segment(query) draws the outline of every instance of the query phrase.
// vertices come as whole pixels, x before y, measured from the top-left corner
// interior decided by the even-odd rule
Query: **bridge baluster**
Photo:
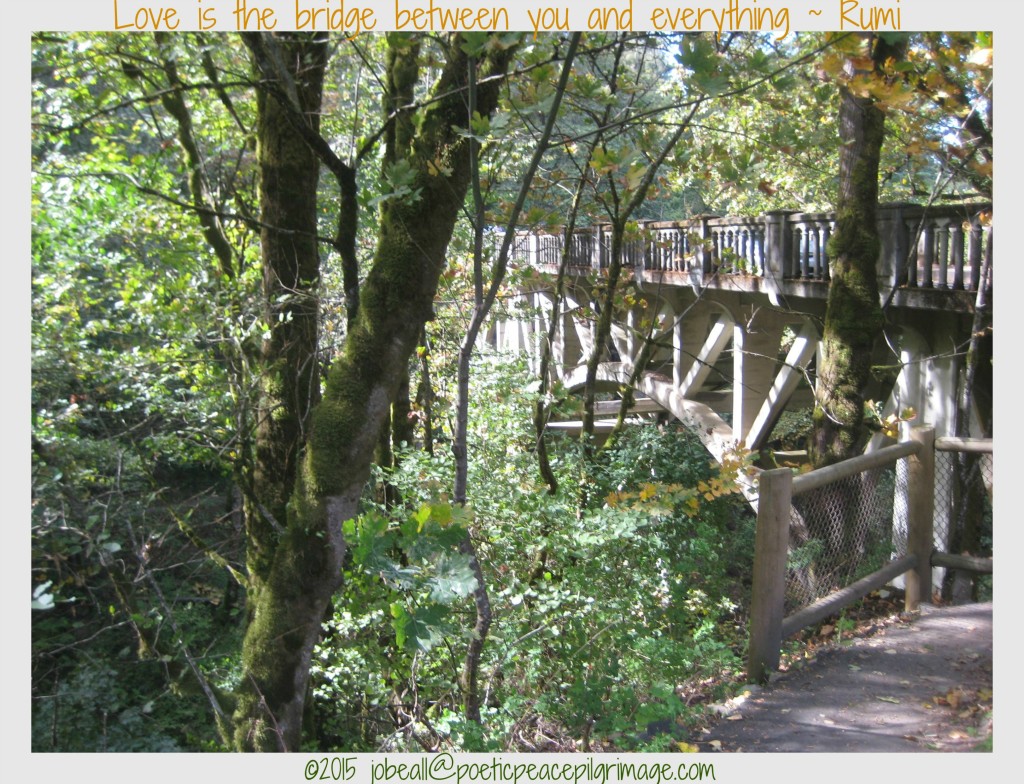
[[[756,232],[756,241],[755,246],[757,255],[758,273],[762,277],[767,274],[767,263],[765,254],[766,234],[765,230],[759,226]]]
[[[803,222],[800,229],[801,234],[800,253],[800,278],[807,279],[811,277],[810,266],[810,243],[809,228],[807,224]]]
[[[953,264],[954,271],[953,290],[964,290],[964,244],[965,238],[962,223],[955,223],[952,228],[951,245],[951,260]]]
[[[933,288],[933,266],[935,262],[935,229],[934,225],[930,223],[926,223],[924,227],[922,236],[923,254],[923,264],[921,286],[923,288]]]
[[[918,262],[920,257],[921,245],[921,240],[919,240],[914,252],[913,257],[907,264],[907,279],[906,284],[908,288],[918,288]],[[915,227],[914,223],[910,223],[908,227],[911,232],[915,231]]]
[[[969,290],[973,291],[977,291],[979,286],[981,266],[982,252],[983,232],[979,216],[972,217],[969,244],[969,255],[971,271]]]
[[[937,276],[936,287],[940,289],[948,289],[949,236],[948,219],[940,219],[936,221],[939,232],[937,237],[938,243],[937,251],[938,253],[938,272]]]
[[[827,248],[831,234],[833,225],[831,221],[825,221],[822,230],[822,241],[820,251],[820,276],[822,280],[828,281],[830,278],[830,260],[828,255]]]

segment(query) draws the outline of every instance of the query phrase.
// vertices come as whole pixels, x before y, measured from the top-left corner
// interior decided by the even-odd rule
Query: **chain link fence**
[[[965,451],[942,451],[936,450],[935,457],[935,499],[934,532],[935,550],[952,554],[992,557],[993,523],[992,491],[993,487],[993,454],[989,452]],[[978,579],[946,569],[937,567],[933,572],[933,584],[945,600],[957,601],[991,599],[991,595],[983,595],[986,590],[990,592],[992,585],[983,578]]]
[[[906,478],[905,459],[894,464],[869,470],[831,483],[794,497],[791,511],[790,540],[785,610],[788,615],[884,566],[891,560],[906,555],[907,516],[904,502]]]

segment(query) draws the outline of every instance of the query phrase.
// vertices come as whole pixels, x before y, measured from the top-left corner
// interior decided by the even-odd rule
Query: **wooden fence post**
[[[907,506],[908,523],[907,528],[907,552],[916,557],[916,566],[905,576],[905,611],[917,611],[921,602],[929,603],[932,599],[932,568],[931,559],[934,547],[933,532],[935,479],[934,464],[934,450],[935,432],[932,426],[919,426],[911,429],[909,438],[920,446],[917,454],[908,457]]]
[[[748,677],[751,682],[765,683],[778,666],[782,639],[781,630],[784,612],[787,561],[792,493],[792,472],[788,468],[763,471],[759,476],[759,496],[756,531],[748,657]]]

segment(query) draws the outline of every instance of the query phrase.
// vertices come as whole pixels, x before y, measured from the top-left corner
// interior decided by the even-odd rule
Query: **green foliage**
[[[505,356],[492,364],[482,360],[472,378],[470,485],[473,523],[495,618],[482,666],[487,702],[482,727],[460,718],[453,655],[467,629],[469,574],[452,549],[458,524],[443,524],[451,508],[441,500],[450,481],[451,455],[406,451],[388,480],[400,489],[406,511],[391,520],[376,512],[351,523],[354,568],[346,580],[346,594],[361,610],[346,601],[328,628],[347,630],[343,640],[332,633],[317,658],[332,663],[315,673],[316,690],[343,702],[316,701],[323,722],[355,748],[376,748],[388,734],[384,705],[439,699],[413,723],[420,735],[475,751],[508,749],[512,731],[537,717],[577,735],[586,731],[624,748],[645,748],[648,725],[667,719],[680,728],[696,716],[676,694],[677,686],[739,671],[744,637],[733,611],[746,601],[741,575],[732,565],[750,560],[754,524],[745,507],[726,496],[702,501],[696,513],[683,501],[661,508],[651,499],[649,509],[607,506],[602,498],[611,492],[640,491],[646,484],[696,486],[716,479],[712,461],[698,441],[682,432],[650,427],[631,428],[595,470],[600,502],[579,515],[574,489],[583,456],[576,442],[554,441],[551,457],[567,491],[554,497],[542,492],[532,456],[529,413],[535,388],[524,369]],[[370,689],[364,686],[375,661],[388,676]],[[543,548],[548,554],[542,574],[536,571],[536,557]],[[392,737],[386,742],[402,749],[407,741]],[[355,667],[355,675],[346,674],[336,661]],[[434,359],[444,359],[440,345],[434,343]],[[376,739],[364,731],[376,727]]]
[[[97,64],[113,56],[142,59],[142,38],[109,37],[101,42],[79,35],[40,37],[35,48],[32,273],[32,336],[33,742],[35,747],[61,751],[186,749],[210,744],[216,733],[209,706],[185,666],[185,651],[207,653],[197,665],[214,687],[226,682],[238,639],[238,586],[199,550],[216,544],[224,563],[239,562],[238,544],[221,526],[236,506],[226,480],[246,438],[242,414],[249,397],[246,352],[263,328],[253,309],[255,277],[250,273],[225,281],[208,262],[203,237],[177,205],[155,195],[176,193],[182,173],[175,146],[166,142],[154,115],[132,111],[126,77],[118,69],[101,79]],[[203,125],[213,137],[225,131],[211,104]]]

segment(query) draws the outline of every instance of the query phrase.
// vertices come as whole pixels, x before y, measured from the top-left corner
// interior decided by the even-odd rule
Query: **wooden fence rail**
[[[932,426],[913,428],[907,441],[796,477],[787,469],[764,471],[760,476],[748,653],[748,676],[751,681],[764,683],[778,666],[782,641],[792,634],[831,615],[903,574],[905,583],[905,610],[915,611],[932,597],[932,565],[944,565],[984,572],[991,571],[991,559],[968,558],[935,551],[933,530],[935,483],[934,451],[955,451],[991,452],[992,440],[936,438]],[[793,497],[869,470],[891,465],[902,458],[907,460],[907,479],[901,504],[907,513],[907,535],[906,554],[891,561],[878,570],[786,617],[784,613],[792,502]]]

